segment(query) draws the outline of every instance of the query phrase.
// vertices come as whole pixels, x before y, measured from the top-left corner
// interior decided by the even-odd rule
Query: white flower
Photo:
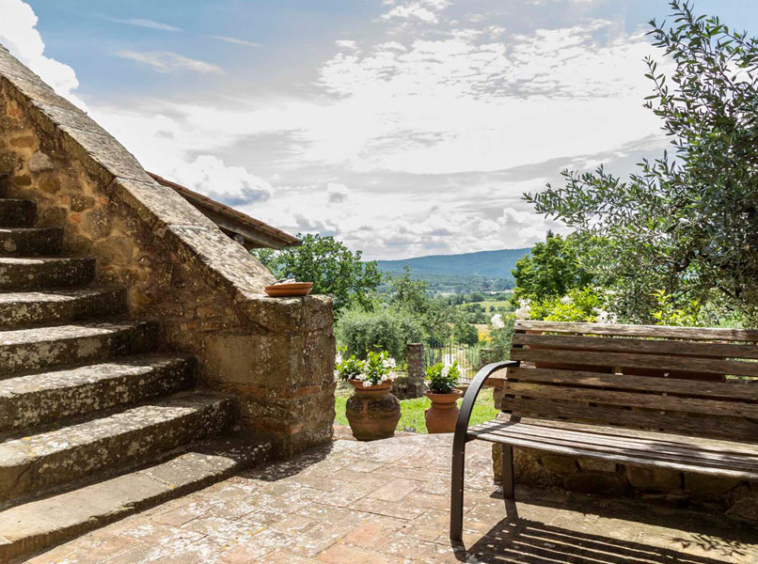
[[[363,383],[363,387],[366,388],[371,387],[372,385],[370,381],[366,380],[364,380]]]
[[[384,360],[382,364],[384,368],[394,369],[396,366],[396,362],[394,358],[389,358]]]
[[[490,321],[494,329],[501,329],[505,327],[505,322],[504,324],[503,318],[501,314],[497,314],[493,315]]]
[[[567,295],[568,296],[564,296],[560,299],[560,303],[564,305],[570,305],[572,301],[571,297]]]
[[[519,302],[519,308],[514,312],[517,319],[531,319],[531,305],[529,299],[520,299]]]
[[[597,323],[614,324],[618,323],[618,318],[615,313],[609,312],[599,308],[595,308],[593,311],[597,314],[596,321]]]

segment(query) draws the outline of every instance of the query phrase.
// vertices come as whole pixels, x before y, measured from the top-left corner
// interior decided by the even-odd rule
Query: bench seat
[[[468,428],[468,440],[474,439],[571,456],[579,456],[613,461],[618,463],[662,468],[746,480],[758,480],[758,446],[749,444],[635,430],[608,426],[586,425],[575,423],[525,419],[519,422],[494,420]]]
[[[514,448],[523,448],[566,456],[599,459],[627,466],[656,467],[678,472],[734,479],[738,482],[758,482],[758,331],[745,329],[622,325],[521,320],[515,323],[509,361],[490,364],[479,370],[464,396],[453,442],[451,501],[451,539],[457,542],[462,539],[465,456],[466,443],[478,439],[502,445],[503,495],[506,500],[515,500]],[[502,411],[496,420],[468,428],[469,422],[479,391],[486,385],[497,388],[497,405]]]

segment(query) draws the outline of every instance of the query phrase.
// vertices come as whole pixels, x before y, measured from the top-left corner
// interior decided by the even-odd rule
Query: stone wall
[[[577,492],[612,497],[633,497],[648,501],[697,506],[711,511],[726,512],[734,516],[758,522],[758,483],[687,473],[665,469],[625,465],[603,460],[559,455],[523,448],[514,448],[514,471],[516,484],[557,488]],[[496,483],[502,482],[502,445],[493,445],[493,465]],[[494,396],[496,409],[502,409],[503,390],[496,388]],[[505,413],[499,417],[509,418]]]
[[[335,348],[331,300],[321,296],[291,299],[274,299],[264,296],[263,289],[274,277],[241,246],[227,237],[207,218],[169,188],[161,186],[148,176],[133,156],[83,112],[59,96],[0,46],[0,182],[5,196],[32,199],[39,205],[39,225],[65,226],[65,244],[69,254],[93,256],[98,260],[99,281],[127,285],[131,316],[159,319],[163,328],[162,349],[190,352],[199,357],[203,384],[236,395],[241,430],[271,437],[281,452],[293,452],[331,439],[334,410],[333,364]]]

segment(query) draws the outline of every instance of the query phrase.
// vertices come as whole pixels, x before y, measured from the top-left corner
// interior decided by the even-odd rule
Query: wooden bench
[[[465,444],[471,440],[482,440],[503,445],[503,488],[505,499],[514,499],[513,447],[524,447],[563,455],[609,460],[622,464],[662,468],[746,480],[758,479],[758,331],[746,330],[519,321],[515,327],[510,361],[490,364],[478,372],[464,398],[454,437],[450,539],[460,542],[462,534]],[[502,411],[505,417],[469,428],[469,421],[476,397],[489,378],[489,384],[503,387]]]

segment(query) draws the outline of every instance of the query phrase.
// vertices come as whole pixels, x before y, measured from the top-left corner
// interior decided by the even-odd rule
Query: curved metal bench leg
[[[459,542],[462,542],[463,516],[464,493],[465,453],[465,441],[460,445],[454,445],[452,468],[451,509],[450,540]]]

